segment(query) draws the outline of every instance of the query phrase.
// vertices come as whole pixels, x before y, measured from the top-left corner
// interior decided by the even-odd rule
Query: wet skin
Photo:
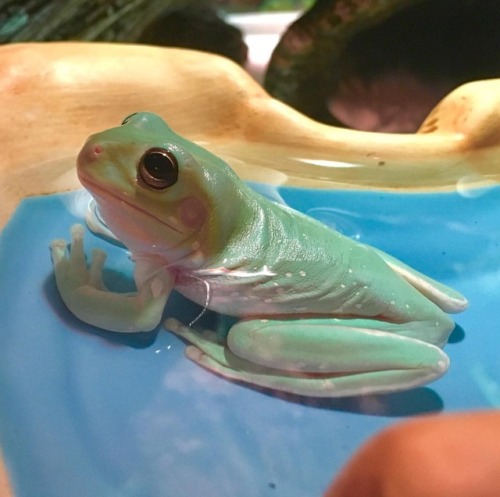
[[[73,226],[70,253],[65,240],[55,240],[51,247],[57,286],[66,306],[80,319],[98,327],[117,332],[149,331],[159,325],[166,301],[174,288],[190,299],[207,308],[239,318],[222,343],[190,326],[168,318],[165,327],[188,341],[187,356],[204,367],[230,379],[301,395],[332,397],[406,389],[432,381],[446,372],[450,361],[441,349],[455,325],[446,313],[463,311],[468,303],[462,295],[416,271],[383,252],[350,239],[307,216],[265,198],[248,187],[225,162],[204,149],[174,133],[159,116],[143,112],[128,117],[121,126],[90,136],[78,157],[78,176],[95,200],[104,221],[114,235],[131,251],[135,264],[136,294],[121,294],[108,291],[101,280],[105,254],[95,250],[90,265],[86,265],[82,225]]]

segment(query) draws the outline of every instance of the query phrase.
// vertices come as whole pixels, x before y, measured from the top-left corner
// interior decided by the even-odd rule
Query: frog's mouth
[[[182,230],[160,218],[149,211],[131,202],[125,195],[121,194],[117,191],[114,191],[110,188],[105,188],[85,175],[79,173],[79,177],[82,184],[91,194],[94,198],[105,222],[108,223],[107,217],[105,213],[107,209],[105,207],[110,205],[110,204],[120,209],[123,207],[130,209],[142,216],[146,217],[181,235],[184,234]]]

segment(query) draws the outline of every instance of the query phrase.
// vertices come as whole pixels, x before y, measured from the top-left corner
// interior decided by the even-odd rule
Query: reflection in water
[[[364,167],[360,164],[356,164],[351,162],[345,162],[334,160],[314,159],[300,158],[298,157],[293,159],[299,162],[303,163],[307,165],[312,165],[329,168],[355,168]]]
[[[300,405],[313,408],[333,411],[355,413],[370,416],[393,417],[403,417],[443,411],[443,401],[439,394],[432,389],[427,387],[416,388],[411,390],[380,395],[370,395],[330,399],[326,398],[297,396],[289,393],[264,390],[254,386],[255,390],[267,395]]]
[[[353,218],[352,212],[340,209],[328,208],[312,208],[305,213],[348,237],[358,241],[362,239],[361,226]]]
[[[281,145],[273,143],[255,142],[236,138],[196,142],[224,160],[245,180],[270,184],[327,189],[343,188],[392,190],[396,192],[416,192],[429,189],[452,191],[457,190],[466,195],[475,195],[473,189],[478,190],[486,186],[496,186],[498,174],[494,169],[496,148],[479,152],[473,150],[464,158],[462,149],[468,144],[461,144],[464,135],[449,131],[448,134],[386,135],[378,133],[362,133],[339,129],[327,139],[317,142],[307,139],[299,143],[292,142]]]

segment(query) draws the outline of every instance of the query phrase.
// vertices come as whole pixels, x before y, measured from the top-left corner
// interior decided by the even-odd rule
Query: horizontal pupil
[[[150,154],[146,157],[145,162],[146,169],[151,176],[156,179],[162,180],[163,179],[169,179],[173,171],[173,165],[170,159],[162,153],[157,152]]]

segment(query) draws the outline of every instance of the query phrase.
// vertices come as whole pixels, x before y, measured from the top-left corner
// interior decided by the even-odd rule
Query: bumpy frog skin
[[[90,136],[78,157],[78,177],[97,202],[100,214],[113,233],[131,251],[135,264],[136,294],[119,294],[106,290],[101,275],[106,254],[96,250],[88,267],[85,261],[82,225],[73,227],[71,249],[68,255],[66,240],[55,240],[51,247],[57,285],[64,303],[80,319],[98,327],[118,332],[152,331],[159,323],[167,300],[173,288],[204,307],[238,318],[222,344],[190,326],[168,318],[164,326],[191,343],[186,350],[187,356],[207,369],[234,380],[302,395],[332,397],[400,390],[427,383],[445,374],[450,361],[441,349],[455,325],[445,312],[464,311],[468,302],[459,293],[419,273],[385,253],[352,240],[298,212],[264,198],[244,184],[224,161],[174,133],[157,114],[142,113],[129,116],[121,126]]]

